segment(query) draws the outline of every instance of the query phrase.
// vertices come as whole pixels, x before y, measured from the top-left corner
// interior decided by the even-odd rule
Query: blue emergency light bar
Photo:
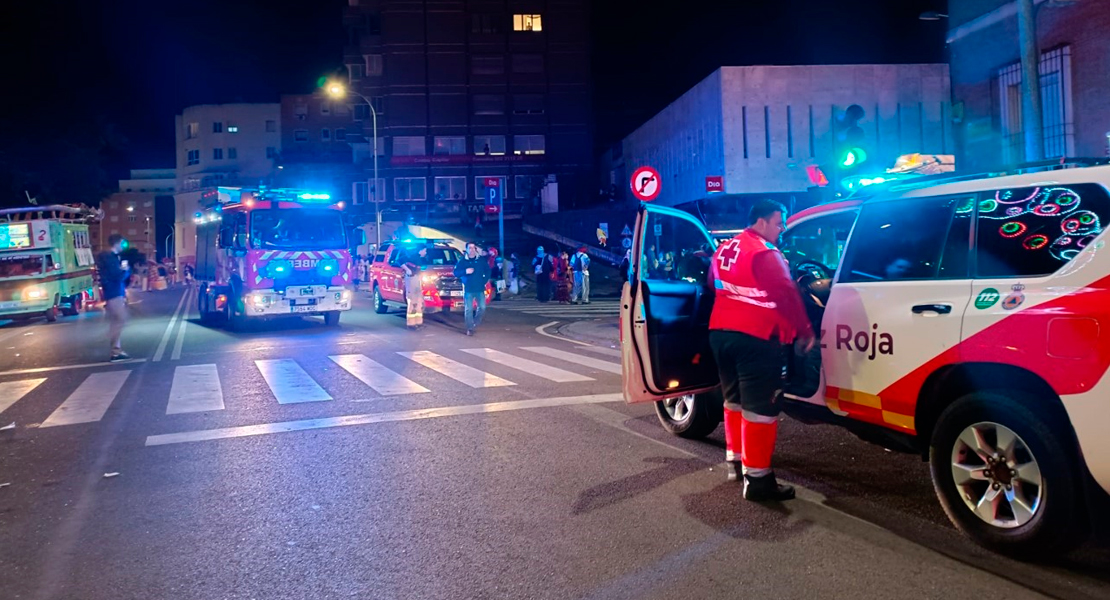
[[[304,200],[330,200],[331,198],[330,194],[322,193],[303,193],[298,196],[299,199]]]

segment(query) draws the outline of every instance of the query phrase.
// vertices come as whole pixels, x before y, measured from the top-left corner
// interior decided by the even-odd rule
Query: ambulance
[[[96,297],[94,282],[95,266],[89,231],[89,223],[99,217],[95,210],[82,206],[53,205],[5,209],[0,210],[0,319],[25,319],[41,317],[50,322],[55,322],[60,314],[75,315]]]
[[[791,216],[780,244],[798,284],[820,344],[806,357],[789,351],[783,393],[783,411],[804,423],[837,423],[869,442],[917,454],[929,463],[935,493],[954,526],[980,544],[1017,556],[1047,555],[1079,545],[1094,524],[1104,526],[1110,483],[1110,257],[1103,221],[1110,221],[1110,166],[1059,165],[989,176],[940,175],[895,182],[869,195],[820,205]],[[624,287],[620,323],[624,397],[629,402],[654,402],[662,426],[675,435],[696,439],[714,432],[723,415],[717,372],[706,337],[714,293],[702,268],[667,276],[646,266],[645,243],[676,253],[716,242],[697,217],[677,210],[645,203],[638,212],[632,280]]]

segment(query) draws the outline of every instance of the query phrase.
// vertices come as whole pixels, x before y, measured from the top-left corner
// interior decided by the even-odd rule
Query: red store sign
[[[706,176],[706,192],[710,193],[717,192],[724,192],[724,187],[723,176]]]

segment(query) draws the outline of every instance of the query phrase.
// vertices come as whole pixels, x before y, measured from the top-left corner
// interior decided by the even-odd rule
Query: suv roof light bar
[[[969,173],[944,173],[899,180],[895,180],[899,183],[886,188],[890,191],[907,191],[921,187],[979,179],[984,179],[1071,168],[1080,168],[1109,165],[1110,159],[1104,158],[1081,157],[1061,158],[1023,163],[1009,169]],[[849,198],[860,197],[864,194],[852,194]]]

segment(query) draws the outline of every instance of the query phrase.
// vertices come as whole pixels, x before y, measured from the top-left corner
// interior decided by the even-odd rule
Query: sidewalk
[[[565,337],[595,345],[612,348],[619,348],[619,318],[604,318],[590,320],[574,321],[559,326],[555,332]]]

